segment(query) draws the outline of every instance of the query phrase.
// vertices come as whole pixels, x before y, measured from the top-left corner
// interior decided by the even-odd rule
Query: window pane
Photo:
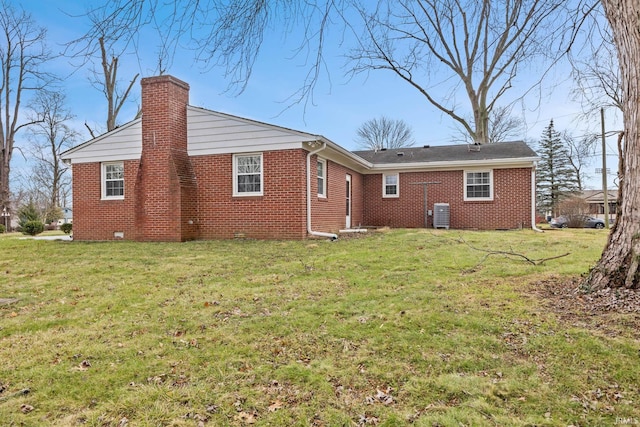
[[[107,180],[116,179],[123,179],[123,167],[120,165],[106,165],[106,178]]]
[[[237,169],[239,174],[249,173],[260,173],[260,156],[238,156],[237,159],[238,165]]]
[[[122,181],[107,181],[106,184],[106,196],[120,196],[124,195],[124,182]]]
[[[255,192],[260,192],[261,190],[260,175],[238,175],[238,193]]]

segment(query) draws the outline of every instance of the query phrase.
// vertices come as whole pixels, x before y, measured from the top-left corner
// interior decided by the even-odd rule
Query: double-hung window
[[[388,198],[395,198],[399,197],[399,174],[383,174],[383,197]]]
[[[110,162],[102,164],[102,199],[124,199],[124,162]]]
[[[317,189],[318,197],[327,197],[326,188],[327,164],[326,160],[318,159],[317,164]]]
[[[493,200],[493,174],[491,170],[485,170],[481,171],[464,171],[464,200],[469,201]]]
[[[261,153],[254,153],[250,154],[237,154],[233,156],[234,190],[233,192],[235,196],[259,196],[263,195],[263,162]]]

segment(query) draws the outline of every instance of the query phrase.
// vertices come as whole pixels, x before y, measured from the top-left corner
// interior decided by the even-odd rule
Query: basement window
[[[492,170],[485,170],[481,171],[464,171],[464,201],[489,201],[493,200],[493,175]]]
[[[102,164],[102,199],[124,199],[124,162],[110,162]]]
[[[263,179],[263,162],[262,153],[255,153],[251,154],[237,154],[233,156],[234,196],[263,196],[263,191],[262,185]]]

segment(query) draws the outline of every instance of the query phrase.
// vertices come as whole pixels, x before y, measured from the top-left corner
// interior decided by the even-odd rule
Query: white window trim
[[[389,173],[387,174],[383,174],[382,179],[382,192],[383,198],[399,198],[400,188],[400,180],[399,173]],[[386,177],[389,176],[395,176],[396,178],[396,194],[387,194],[386,191]]]
[[[481,170],[463,170],[464,178],[464,184],[463,189],[464,201],[494,201],[494,182],[493,178],[494,174],[492,169],[483,169]],[[468,174],[471,173],[489,173],[489,197],[467,197],[467,188]]]
[[[118,165],[122,167],[124,176],[124,161],[118,161],[116,162],[105,162],[101,163],[101,200],[122,200],[125,198],[124,193],[124,188],[125,178],[123,175],[123,195],[113,196],[108,196],[106,193],[106,167],[110,165]]]
[[[263,153],[259,152],[255,152],[253,153],[248,153],[234,154],[232,162],[233,164],[233,196],[237,197],[262,196],[264,189],[264,176],[263,157]],[[238,192],[237,166],[237,158],[242,157],[246,157],[250,156],[260,156],[260,192]]]
[[[322,178],[322,188],[318,187],[318,197],[322,198],[326,198],[327,196],[327,161],[324,159],[317,158],[317,162],[323,164],[323,169],[324,175]],[[320,178],[320,176],[317,177]]]

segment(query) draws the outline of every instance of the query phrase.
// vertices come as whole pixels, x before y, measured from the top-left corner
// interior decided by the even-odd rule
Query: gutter
[[[534,231],[542,233],[545,231],[536,227],[536,222],[536,166],[535,162],[531,172],[531,227]]]
[[[314,236],[331,238],[333,240],[338,240],[338,235],[333,233],[329,233],[317,231],[313,231],[311,225],[311,175],[310,160],[311,156],[325,149],[327,144],[323,141],[322,144],[318,149],[310,151],[307,155],[306,159],[307,179],[307,231],[310,235]]]

